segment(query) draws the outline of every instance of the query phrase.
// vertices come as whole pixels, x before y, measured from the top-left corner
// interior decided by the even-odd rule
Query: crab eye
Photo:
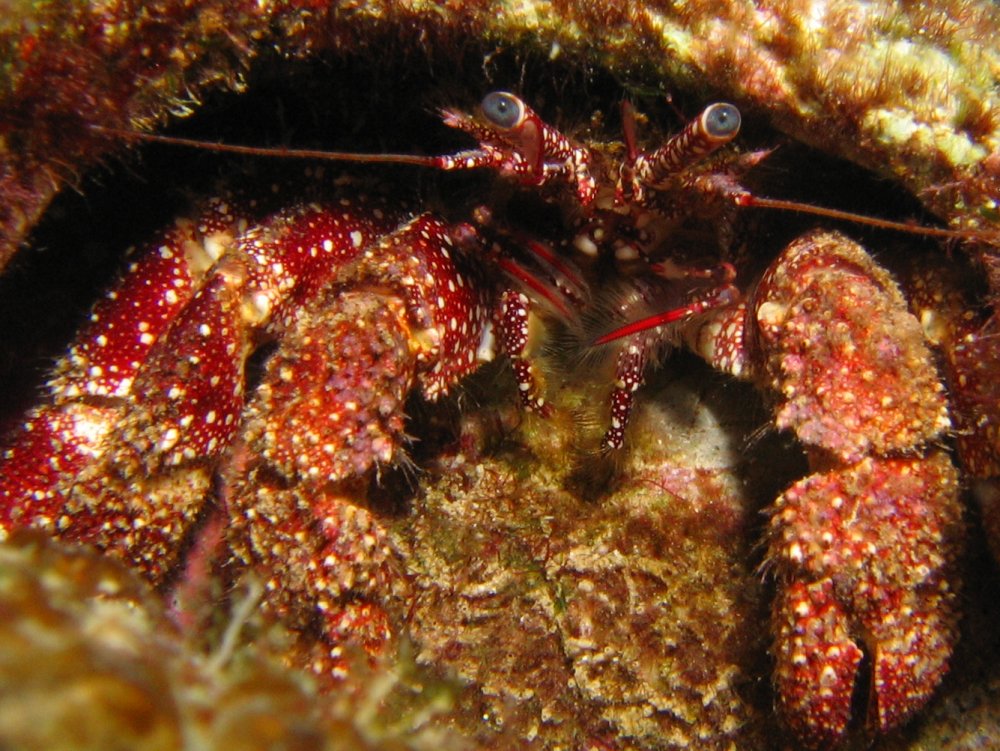
[[[728,103],[716,103],[707,108],[703,115],[703,125],[705,132],[711,139],[728,140],[736,136],[741,124],[741,115],[736,106]]]
[[[495,126],[505,130],[509,130],[517,126],[522,120],[524,113],[523,103],[515,95],[505,92],[492,92],[483,99],[481,106],[484,116]]]

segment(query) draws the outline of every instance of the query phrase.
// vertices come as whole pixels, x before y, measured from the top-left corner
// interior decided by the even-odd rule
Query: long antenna
[[[984,238],[984,232],[973,230],[961,230],[924,226],[919,224],[889,220],[851,212],[780,199],[761,197],[748,194],[740,194],[736,199],[736,205],[744,207],[765,208],[814,215],[877,228],[925,236],[946,238],[980,240]]]
[[[424,156],[400,154],[363,154],[307,149],[292,149],[280,146],[272,147],[258,147],[205,141],[180,137],[132,131],[91,124],[91,129],[98,132],[130,140],[194,148],[222,153],[228,153],[253,156],[276,157],[358,163],[401,164],[433,168],[439,166],[439,158],[434,156]]]
[[[442,168],[444,159],[451,163],[456,156],[427,156],[385,153],[381,154],[364,154],[313,149],[294,149],[280,146],[260,147],[214,142],[107,127],[94,124],[89,127],[97,132],[128,140],[154,143],[250,156],[275,157],[329,161],[342,163],[407,165],[431,168]],[[735,196],[736,206],[762,208],[808,214],[888,230],[923,236],[970,240],[982,240],[995,237],[997,233],[923,226],[915,223],[895,221],[842,210],[822,207],[793,201],[756,196],[748,193],[741,193]]]

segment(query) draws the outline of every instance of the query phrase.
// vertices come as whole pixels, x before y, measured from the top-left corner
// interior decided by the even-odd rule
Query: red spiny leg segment
[[[57,365],[55,378],[49,384],[52,402],[31,412],[4,452],[0,474],[0,533],[14,526],[37,526],[58,534],[85,539],[105,528],[131,525],[115,513],[90,509],[85,502],[74,514],[64,504],[82,470],[107,464],[109,435],[132,400],[135,383],[161,335],[181,316],[208,269],[231,245],[245,214],[223,198],[210,201],[195,220],[180,220],[138,253],[126,276],[95,307],[88,322],[66,355]]]
[[[406,302],[412,329],[412,342],[417,351],[418,375],[426,398],[433,400],[448,392],[456,383],[478,367],[478,353],[488,329],[490,305],[488,289],[476,264],[455,247],[447,224],[432,215],[424,214],[411,220],[366,250],[345,281],[388,287],[397,292]]]
[[[256,324],[266,324],[272,320],[280,324],[299,307],[314,296],[367,246],[397,225],[398,218],[383,206],[360,197],[335,199],[296,205],[282,210],[241,236],[237,251],[249,261],[246,302],[248,320]]]
[[[539,322],[531,312],[531,303],[527,296],[515,290],[507,289],[501,295],[494,322],[497,330],[502,350],[509,356],[516,377],[521,403],[525,409],[547,416],[551,415],[551,406],[545,402],[543,395],[543,382],[533,362],[537,350],[540,333],[538,329]]]
[[[84,396],[121,397],[129,393],[133,379],[156,341],[183,309],[199,287],[207,271],[231,246],[246,215],[243,210],[223,198],[212,199],[195,220],[180,220],[141,250],[123,278],[94,308],[87,324],[79,333],[67,356],[57,364],[56,376],[49,385],[55,399],[60,402]]]
[[[61,484],[95,459],[102,439],[115,423],[118,411],[112,407],[98,407],[87,404],[70,403],[60,406],[45,406],[29,411],[13,442],[4,450],[0,467],[0,538],[4,538],[13,527],[34,526],[55,534],[59,523],[64,500],[61,490]]]
[[[611,395],[610,426],[602,439],[601,448],[604,453],[620,449],[624,443],[625,432],[631,417],[636,392],[643,383],[648,356],[647,351],[656,345],[646,336],[637,336],[619,353],[616,365],[616,382]]]
[[[698,355],[714,368],[738,378],[752,378],[754,374],[747,330],[747,306],[745,302],[741,302],[736,305],[720,308],[707,314],[701,323],[684,331],[685,343],[691,351]]]
[[[240,319],[239,274],[215,273],[152,348],[137,374],[131,391],[116,410],[113,427],[99,444],[99,457],[74,475],[61,477],[54,489],[63,500],[58,534],[65,539],[95,544],[128,560],[151,580],[158,582],[175,566],[180,542],[198,519],[211,485],[213,462],[228,445],[238,425],[243,405],[242,361],[245,354],[245,332]]]
[[[233,262],[226,271],[218,270],[189,304],[175,323],[153,348],[135,381],[134,398],[129,400],[118,426],[114,463],[126,466],[132,462],[124,455],[129,449],[147,472],[155,472],[163,466],[177,466],[187,461],[214,457],[229,444],[238,426],[244,402],[243,381],[243,363],[248,351],[247,332],[240,317],[241,291],[245,273],[240,264]]]
[[[327,651],[313,660],[316,671],[334,676],[342,669],[341,650],[345,638],[374,654],[384,649],[392,631],[384,607],[406,584],[395,573],[393,552],[378,521],[356,502],[364,496],[364,474],[373,466],[394,461],[405,439],[404,401],[419,380],[429,399],[444,393],[475,366],[476,352],[487,330],[487,292],[453,244],[445,224],[430,215],[420,215],[366,249],[356,262],[286,322],[277,352],[268,363],[258,395],[248,410],[243,440],[251,456],[249,468],[232,482],[231,502],[236,518],[233,543],[241,558],[269,573],[270,599],[283,615],[313,620],[317,614]]]

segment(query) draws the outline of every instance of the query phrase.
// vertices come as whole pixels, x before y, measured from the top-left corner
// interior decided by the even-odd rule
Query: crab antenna
[[[889,220],[856,213],[785,200],[754,196],[748,193],[741,193],[735,197],[735,202],[738,206],[764,208],[814,215],[877,228],[925,236],[935,237],[980,240],[984,238],[984,233],[973,230],[961,230],[924,226],[912,223]]]
[[[194,148],[216,152],[255,156],[290,158],[356,163],[400,164],[436,168],[441,168],[444,160],[453,160],[455,156],[426,156],[399,154],[364,154],[306,149],[291,149],[283,147],[259,147],[213,142],[209,142],[181,137],[132,131],[96,125],[90,125],[91,129],[98,132],[130,140]]]
[[[740,130],[741,116],[739,110],[734,105],[727,103],[716,103],[709,106],[680,132],[673,136],[662,146],[649,154],[640,154],[636,160],[647,164],[654,182],[683,170],[734,139]]]

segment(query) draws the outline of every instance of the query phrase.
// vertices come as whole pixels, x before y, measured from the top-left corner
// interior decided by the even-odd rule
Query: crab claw
[[[774,649],[777,693],[784,717],[795,734],[812,747],[827,748],[839,742],[848,731],[855,703],[867,697],[867,726],[883,732],[899,726],[923,705],[943,677],[957,634],[955,560],[962,529],[956,472],[945,452],[934,450],[923,456],[896,458],[870,457],[853,466],[811,475],[795,484],[778,500],[770,528],[769,555],[778,572],[779,591],[773,610]],[[864,665],[870,665],[871,676],[864,675]]]
[[[857,725],[884,732],[899,726],[924,704],[943,677],[956,637],[957,560],[963,538],[957,476],[949,456],[933,444],[950,424],[938,374],[917,320],[909,313],[896,282],[858,245],[836,233],[814,232],[791,244],[765,274],[748,307],[759,375],[777,398],[776,425],[794,432],[806,448],[815,473],[791,486],[777,501],[770,526],[769,559],[776,574],[778,590],[773,612],[775,679],[778,701],[788,725],[807,746],[823,749],[837,744]],[[868,710],[856,711],[864,700]]]

